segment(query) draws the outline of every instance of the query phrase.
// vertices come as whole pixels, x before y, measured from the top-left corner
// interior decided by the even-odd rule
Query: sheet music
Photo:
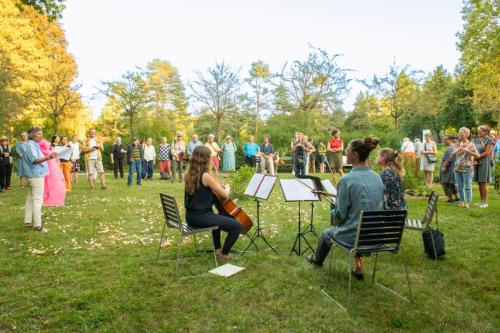
[[[331,194],[337,195],[337,191],[333,184],[332,184],[330,180],[326,179],[325,179],[321,181],[321,182],[326,192],[333,193]]]
[[[72,158],[71,157],[73,151],[72,147],[56,146],[55,147],[55,151],[57,154],[57,158],[60,159],[64,159],[68,161]]]
[[[275,176],[266,176],[268,175],[264,176],[259,188],[255,196],[256,197],[260,199],[267,200],[269,197],[274,187],[277,177]]]
[[[286,202],[293,201],[319,201],[319,197],[310,190],[315,188],[311,179],[300,179],[304,184],[300,183],[297,179],[280,179],[280,183],[282,188],[285,199]],[[307,186],[303,185],[307,183]],[[310,188],[306,187],[309,186]]]
[[[244,195],[252,196],[253,197],[255,196],[261,182],[264,177],[264,174],[255,173],[252,177],[245,190]]]
[[[237,266],[228,263],[223,265],[209,271],[209,273],[225,277],[229,277],[245,269],[246,268]]]

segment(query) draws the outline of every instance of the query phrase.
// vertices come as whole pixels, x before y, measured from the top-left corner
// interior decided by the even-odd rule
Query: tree
[[[50,21],[52,21],[61,18],[62,12],[65,8],[64,4],[65,0],[20,0],[20,4],[18,6],[21,10],[23,7],[21,4],[26,5],[32,7],[40,13],[46,15]]]
[[[415,76],[421,71],[410,70],[410,66],[406,65],[402,67],[398,66],[395,62],[389,67],[389,72],[382,77],[374,76],[371,82],[365,80],[361,82],[386,102],[390,114],[393,120],[395,132],[399,132],[399,119],[404,113],[408,105],[407,101],[400,99],[403,97],[407,97],[411,92],[411,83],[408,81],[415,81]]]
[[[121,114],[122,110],[120,105],[116,102],[114,97],[109,97],[107,100],[105,105],[102,109],[96,124],[96,128],[98,132],[110,137],[113,138],[119,135],[122,131]]]
[[[214,133],[216,141],[219,141],[221,129],[221,123],[228,114],[236,110],[236,100],[240,85],[238,74],[239,71],[235,71],[223,62],[219,63],[216,62],[215,67],[208,67],[206,76],[199,72],[197,74],[197,80],[193,81],[191,85],[191,89],[195,100],[202,104],[204,110],[208,110],[215,119]]]
[[[463,31],[458,34],[459,40],[457,44],[458,48],[462,52],[460,61],[463,68],[465,82],[469,88],[473,89],[473,100],[475,108],[483,113],[492,113],[496,118],[498,129],[500,130],[500,40],[500,26],[499,22],[500,12],[500,2],[497,0],[465,0],[462,12],[464,22]]]
[[[157,124],[167,128],[170,133],[188,128],[192,120],[190,116],[187,112],[187,102],[184,87],[179,75],[177,68],[168,62],[159,59],[155,59],[147,65],[147,87],[150,91],[152,108],[154,112],[153,117],[153,125]]]
[[[371,126],[369,116],[369,112],[376,112],[378,109],[378,105],[375,97],[375,103],[372,103],[373,97],[367,93],[359,93],[354,104],[354,108],[352,112],[348,113],[347,117],[345,121],[345,128],[349,130],[362,131],[370,130]]]
[[[50,132],[52,126],[59,128],[62,119],[65,123],[81,126],[68,120],[79,118],[79,114],[83,108],[78,91],[78,85],[74,82],[77,72],[77,64],[67,50],[67,44],[64,32],[57,21],[49,21],[45,14],[41,14],[29,6],[24,6],[21,11],[17,6],[18,2],[11,0],[0,0],[0,126],[10,131],[36,124],[45,123],[48,127],[45,132]],[[75,127],[67,130],[76,131]]]
[[[270,71],[268,65],[259,60],[259,61],[252,63],[249,73],[250,77],[245,80],[249,85],[253,93],[252,97],[246,97],[252,105],[251,109],[253,114],[255,123],[255,128],[254,133],[257,137],[258,133],[258,126],[263,109],[267,108],[268,104],[268,99],[270,95],[270,90],[269,86],[270,80]]]
[[[128,71],[122,75],[122,79],[118,81],[106,81],[102,83],[103,87],[100,91],[109,98],[113,98],[115,102],[119,105],[122,111],[122,115],[128,119],[130,136],[134,136],[134,132],[137,118],[140,113],[144,111],[145,107],[150,101],[150,97],[144,77],[144,73],[140,71]]]
[[[341,55],[336,54],[331,56],[325,51],[317,48],[314,48],[305,61],[294,61],[286,72],[286,64],[279,78],[280,80],[278,92],[282,94],[280,98],[286,96],[297,111],[306,113],[315,110],[331,112],[337,109],[345,97],[349,90],[347,85],[350,81],[347,77],[348,70],[341,67],[336,63],[336,59]],[[283,87],[287,91],[284,95]]]
[[[49,57],[46,53],[44,48],[39,45],[39,38],[44,34],[37,31],[38,25],[36,19],[39,14],[29,7],[21,13],[13,0],[0,0],[0,127],[4,132],[19,124],[29,125],[41,118],[38,113],[39,109],[34,96],[38,89],[37,82],[41,82],[48,71],[46,64],[50,63]]]
[[[454,129],[454,132],[458,132],[459,127],[466,127],[470,129],[475,126],[476,116],[473,106],[473,90],[466,86],[465,79],[460,75],[451,86],[446,97],[446,105],[443,111],[442,118],[443,126]]]
[[[446,102],[450,87],[453,83],[453,80],[451,76],[442,66],[438,66],[433,72],[429,74],[422,86],[422,92],[419,105],[419,112],[424,116],[424,120],[426,127],[431,129],[440,138],[440,133],[444,127],[443,117],[446,106]]]

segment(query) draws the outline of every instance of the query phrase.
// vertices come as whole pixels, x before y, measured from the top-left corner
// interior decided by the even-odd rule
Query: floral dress
[[[401,179],[397,173],[391,168],[387,168],[382,171],[380,175],[382,182],[384,185],[384,195],[385,199],[384,205],[385,209],[390,210],[406,210],[407,206],[404,198],[404,194]]]

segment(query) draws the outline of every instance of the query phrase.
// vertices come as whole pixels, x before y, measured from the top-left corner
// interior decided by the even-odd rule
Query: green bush
[[[415,162],[413,161],[408,164],[404,166],[405,170],[405,176],[403,180],[403,187],[405,191],[411,194],[418,195],[425,195],[425,189],[423,177],[423,173],[419,172],[418,176],[415,178]]]
[[[247,185],[255,172],[255,169],[244,165],[239,168],[229,179],[229,183],[231,187],[231,192],[233,197],[240,200],[245,198],[244,193]]]

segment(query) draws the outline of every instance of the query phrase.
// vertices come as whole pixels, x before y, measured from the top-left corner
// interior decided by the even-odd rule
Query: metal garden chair
[[[353,267],[352,262],[357,255],[366,255],[375,253],[375,260],[372,278],[372,282],[375,283],[375,277],[377,266],[378,254],[384,252],[395,254],[399,253],[400,248],[403,259],[403,264],[408,286],[410,298],[411,300],[411,288],[403,247],[400,245],[404,228],[405,221],[407,214],[407,210],[399,210],[395,211],[387,210],[381,211],[373,211],[361,212],[360,221],[358,225],[354,246],[350,247],[338,242],[334,239],[330,239],[332,247],[337,247],[349,255],[349,263],[348,270],[349,274],[348,293],[348,302],[350,302],[352,279],[351,271]],[[389,288],[379,283],[380,286],[403,299],[408,301],[408,299]],[[330,267],[331,265],[333,254],[330,258]]]
[[[160,243],[158,250],[157,258],[159,258],[160,252],[166,227],[179,230],[180,236],[177,245],[177,267],[181,256],[181,245],[183,238],[191,235],[194,237],[196,252],[199,253],[196,238],[196,234],[208,232],[211,234],[213,230],[218,230],[217,226],[200,229],[193,228],[186,224],[180,217],[179,211],[175,197],[166,194],[160,193],[160,198],[163,210],[165,220],[164,223],[161,236]],[[212,242],[215,263],[216,267],[218,266],[217,257],[215,251],[215,247]]]
[[[407,219],[405,223],[405,229],[423,232],[429,229],[432,221],[435,215],[436,223],[436,228],[438,228],[438,203],[439,195],[433,190],[428,200],[428,204],[423,218],[422,220],[412,219]],[[435,257],[437,257],[435,244],[433,235],[434,234],[430,233],[431,238]]]

